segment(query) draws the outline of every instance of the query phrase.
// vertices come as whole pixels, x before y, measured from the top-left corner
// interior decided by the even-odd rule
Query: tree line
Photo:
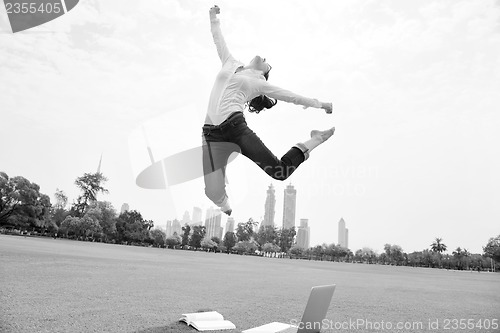
[[[144,219],[139,211],[132,210],[118,214],[110,202],[96,200],[99,193],[109,193],[104,184],[108,179],[101,173],[86,173],[82,176],[77,178],[74,183],[80,191],[80,194],[72,204],[68,206],[68,198],[64,191],[57,189],[55,195],[55,203],[52,204],[48,195],[41,193],[38,185],[21,176],[10,177],[4,172],[0,172],[0,226],[4,231],[17,230],[25,233],[32,233],[64,238],[93,241],[126,244],[164,246],[165,238],[165,233],[158,229],[152,229],[154,225],[153,221]]]
[[[261,226],[257,231],[253,231],[258,223],[251,218],[246,222],[238,223],[237,228],[233,231],[227,231],[222,240],[217,237],[206,238],[206,227],[199,225],[191,226],[187,224],[182,227],[182,231],[180,235],[176,233],[166,238],[166,246],[170,248],[195,249],[200,249],[209,251],[246,254],[255,254],[256,251],[265,252],[287,252],[292,248],[296,232],[294,227],[287,229],[279,229],[272,226]]]
[[[4,172],[0,172],[0,230],[16,230],[73,239],[124,244],[150,246],[244,254],[278,253],[292,259],[300,259],[375,264],[381,264],[466,270],[471,269],[481,270],[494,268],[500,261],[500,235],[490,239],[483,249],[483,254],[473,254],[459,246],[448,255],[447,247],[439,237],[427,249],[407,253],[397,244],[385,244],[383,252],[379,254],[367,247],[359,249],[354,252],[337,244],[323,244],[305,249],[295,243],[296,228],[282,229],[271,226],[262,226],[256,231],[257,222],[250,218],[247,222],[239,223],[234,231],[227,231],[222,240],[217,237],[206,238],[206,227],[199,225],[183,225],[181,234],[175,233],[169,237],[160,229],[154,228],[153,221],[144,219],[139,211],[133,210],[118,214],[110,202],[96,200],[99,193],[109,193],[104,184],[108,179],[101,173],[87,173],[76,179],[74,183],[81,193],[72,204],[68,206],[68,198],[64,192],[57,189],[55,195],[55,202],[52,206],[49,196],[40,192],[40,187],[21,176],[10,177]]]

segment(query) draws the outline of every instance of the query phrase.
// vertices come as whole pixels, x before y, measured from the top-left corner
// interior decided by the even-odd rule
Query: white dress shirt
[[[310,107],[321,108],[323,104],[316,99],[307,98],[296,94],[292,92],[270,84],[266,81],[261,71],[250,69],[246,69],[235,73],[238,68],[245,65],[234,58],[229,51],[221,32],[219,19],[215,18],[211,18],[211,30],[219,57],[222,63],[222,67],[217,76],[210,96],[205,123],[210,124],[217,125],[221,123],[233,113],[239,111],[243,111],[247,102],[258,96],[263,95],[279,100],[304,106],[305,108]]]

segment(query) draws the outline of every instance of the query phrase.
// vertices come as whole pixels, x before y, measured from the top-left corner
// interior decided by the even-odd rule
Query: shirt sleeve
[[[270,84],[263,80],[258,80],[257,87],[258,93],[265,95],[272,98],[286,102],[304,106],[304,109],[309,107],[320,108],[322,107],[322,103],[318,99],[309,98],[296,94],[292,92]]]
[[[211,21],[211,30],[214,42],[216,46],[219,57],[221,60],[222,64],[226,63],[228,60],[233,58],[231,54],[228,49],[220,28],[220,22],[218,18],[217,18],[209,20]]]

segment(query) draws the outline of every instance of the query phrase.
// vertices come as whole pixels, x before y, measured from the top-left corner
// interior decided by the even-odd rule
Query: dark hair
[[[277,100],[275,99],[270,98],[264,95],[260,95],[252,99],[249,103],[249,112],[253,112],[258,113],[264,109],[269,109],[273,107],[273,106],[277,104]],[[264,76],[267,82],[269,75],[269,71],[264,74]]]

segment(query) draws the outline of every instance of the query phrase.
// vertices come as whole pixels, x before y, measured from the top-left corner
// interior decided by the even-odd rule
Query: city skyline
[[[497,30],[500,7],[496,1],[355,2],[345,1],[221,1],[220,27],[233,56],[246,64],[258,53],[273,67],[268,82],[306,97],[334,103],[333,114],[280,101],[271,109],[258,113],[244,112],[246,123],[279,159],[294,145],[310,138],[310,131],[336,127],[334,137],[314,150],[289,179],[300,192],[295,218],[309,217],[312,245],[335,241],[337,222],[342,215],[349,224],[349,246],[354,249],[366,247],[382,252],[385,243],[398,244],[407,252],[426,250],[436,237],[441,237],[451,250],[460,247],[479,254],[489,238],[498,234],[500,191],[500,159],[495,142],[500,142],[500,56],[500,35]],[[4,95],[0,102],[3,136],[13,139],[1,147],[0,168],[10,176],[22,176],[39,185],[41,192],[52,197],[57,188],[64,191],[72,203],[81,193],[74,184],[76,177],[95,171],[102,152],[101,172],[110,180],[103,185],[110,191],[98,198],[112,203],[118,212],[125,201],[146,219],[162,226],[196,205],[205,211],[211,203],[204,193],[203,177],[162,190],[146,190],[136,185],[137,176],[155,161],[201,146],[201,132],[214,79],[221,68],[211,34],[207,3],[197,1],[154,0],[149,11],[139,2],[102,1],[84,1],[68,14],[27,32],[13,34],[5,11],[0,17],[1,42],[0,90]],[[235,221],[262,220],[269,175],[240,154],[227,167],[228,192]],[[277,186],[275,224],[282,223],[282,188]],[[271,20],[261,13],[262,9],[277,14]]]

